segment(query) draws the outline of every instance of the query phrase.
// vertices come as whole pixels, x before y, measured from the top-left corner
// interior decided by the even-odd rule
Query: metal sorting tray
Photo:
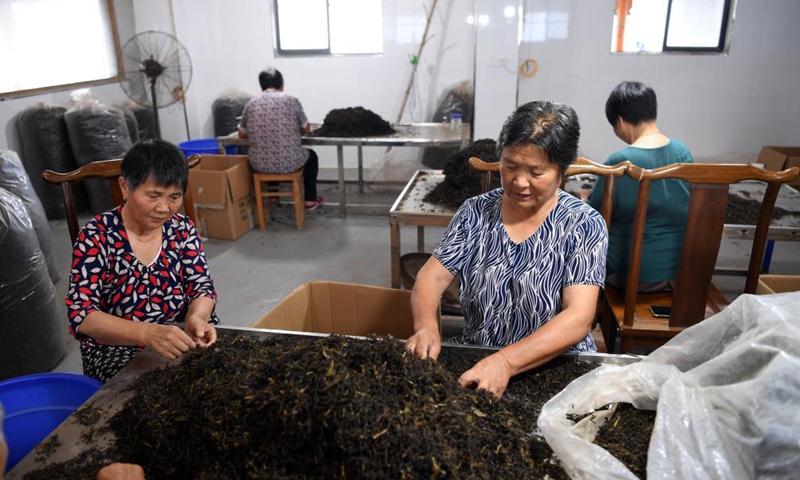
[[[451,217],[455,214],[455,210],[439,205],[425,202],[424,197],[428,194],[438,185],[444,180],[445,176],[442,170],[417,170],[412,178],[398,197],[391,209],[389,214],[407,215],[422,214],[439,215]]]
[[[462,142],[469,141],[470,124],[462,124],[460,134],[451,132],[449,123],[407,123],[405,124],[391,124],[396,131],[394,134],[362,137],[325,137],[310,135],[303,135],[301,143],[305,145],[380,146],[443,146],[460,147]],[[236,133],[227,136],[217,137],[217,141],[221,146],[230,145],[250,145],[249,139],[240,139]],[[322,126],[316,123],[311,125],[312,132]]]
[[[143,351],[86,402],[81,408],[90,405],[100,410],[101,416],[95,424],[90,426],[82,426],[74,413],[69,417],[53,432],[45,439],[43,443],[58,435],[60,444],[44,461],[37,462],[36,458],[40,456],[34,450],[25,457],[6,475],[5,479],[22,479],[27,473],[41,468],[49,464],[67,461],[94,447],[104,448],[113,441],[113,432],[97,433],[124,405],[135,393],[127,388],[144,372],[165,366],[177,364],[181,360],[169,361],[147,348]],[[259,337],[283,336],[328,337],[324,334],[225,326],[215,326],[220,337],[231,335],[243,335]],[[588,354],[563,354],[564,357],[572,358],[576,361],[582,361],[606,364],[626,364],[638,361],[640,357],[629,355],[619,355],[595,353]],[[490,351],[498,349],[444,344],[443,349],[455,348]],[[95,431],[90,441],[85,441],[86,434],[91,430]]]

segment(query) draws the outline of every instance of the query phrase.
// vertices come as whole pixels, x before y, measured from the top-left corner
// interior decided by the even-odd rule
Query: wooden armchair
[[[114,205],[121,205],[124,201],[118,181],[121,171],[121,159],[113,159],[92,162],[73,171],[65,173],[61,173],[50,170],[43,171],[42,176],[49,184],[60,185],[70,237],[70,241],[74,244],[80,230],[72,187],[73,183],[88,179],[108,179]],[[184,198],[184,209],[187,215],[196,223],[196,214],[190,190],[188,188]],[[201,156],[196,154],[188,157],[187,162],[190,169],[199,164],[201,160]]]
[[[611,287],[606,288],[606,309],[603,316],[604,330],[613,333],[605,339],[610,352],[614,350],[616,334],[621,337],[621,353],[629,352],[632,345],[658,347],[684,329],[722,310],[729,303],[711,281],[721,243],[730,184],[746,180],[757,180],[767,184],[759,215],[752,247],[744,293],[755,293],[773,209],[781,184],[792,181],[798,177],[800,170],[795,168],[774,172],[747,165],[707,164],[675,164],[651,170],[632,165],[626,170],[629,177],[640,182],[635,213],[630,264],[625,292]],[[673,291],[650,294],[638,293],[639,276],[647,207],[651,182],[666,179],[681,179],[691,184],[690,199],[684,244]],[[649,306],[671,306],[670,318],[655,318],[649,310]]]

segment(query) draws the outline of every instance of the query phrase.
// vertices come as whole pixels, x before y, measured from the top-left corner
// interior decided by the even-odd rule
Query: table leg
[[[390,221],[390,249],[391,271],[391,288],[401,288],[400,261],[400,234],[399,225]]]
[[[343,145],[337,145],[338,178],[340,198],[339,197],[340,214],[342,217],[346,216],[346,196],[344,174],[344,170]]]
[[[358,157],[358,176],[359,194],[364,194],[364,189],[363,166],[363,150],[362,145],[358,145],[357,149]]]
[[[418,226],[417,229],[417,244],[418,252],[425,252],[425,242],[424,227],[422,226]]]

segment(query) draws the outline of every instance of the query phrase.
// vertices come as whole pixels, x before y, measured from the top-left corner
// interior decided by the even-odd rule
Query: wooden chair
[[[773,209],[781,184],[797,179],[800,169],[792,168],[777,173],[747,165],[705,164],[675,164],[651,170],[632,165],[627,170],[627,176],[639,182],[628,277],[625,292],[611,287],[606,288],[607,305],[603,318],[612,334],[606,341],[610,352],[614,349],[616,332],[621,336],[621,352],[627,353],[633,345],[658,347],[683,330],[722,310],[729,302],[711,282],[722,238],[730,184],[746,180],[757,180],[767,184],[759,215],[752,247],[744,293],[755,293]],[[685,237],[674,291],[651,294],[637,293],[648,200],[651,182],[665,179],[682,179],[691,185],[690,199]],[[672,306],[669,319],[652,317],[649,306]]]
[[[265,230],[267,221],[271,221],[271,215],[269,201],[265,205],[263,199],[268,198],[293,197],[294,204],[296,228],[299,230],[303,229],[305,214],[303,168],[293,172],[284,174],[253,173],[255,197],[256,196],[258,219],[260,230]],[[268,190],[262,190],[262,186],[263,182],[292,182],[292,191]],[[264,212],[266,206],[267,211],[266,218]]]
[[[62,195],[71,242],[74,244],[80,230],[72,187],[75,182],[90,179],[108,179],[113,201],[115,206],[123,204],[123,196],[118,181],[121,171],[122,158],[92,162],[73,171],[65,173],[61,173],[50,170],[43,170],[42,177],[49,183],[61,187]],[[190,190],[188,188],[184,198],[184,209],[187,215],[197,225],[196,213]],[[190,169],[199,164],[201,160],[201,156],[196,154],[188,157],[187,162]]]

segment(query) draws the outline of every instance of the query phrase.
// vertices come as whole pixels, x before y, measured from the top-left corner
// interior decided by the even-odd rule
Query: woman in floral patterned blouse
[[[154,140],[136,144],[124,157],[119,181],[126,203],[94,218],[80,232],[74,246],[69,288],[66,299],[71,333],[79,340],[85,374],[106,382],[146,346],[166,358],[175,359],[198,347],[206,347],[216,342],[216,332],[211,324],[218,322],[213,314],[217,296],[197,231],[190,218],[177,213],[188,185],[188,168],[185,157],[177,147],[164,141]],[[183,321],[184,329],[168,324]]]

